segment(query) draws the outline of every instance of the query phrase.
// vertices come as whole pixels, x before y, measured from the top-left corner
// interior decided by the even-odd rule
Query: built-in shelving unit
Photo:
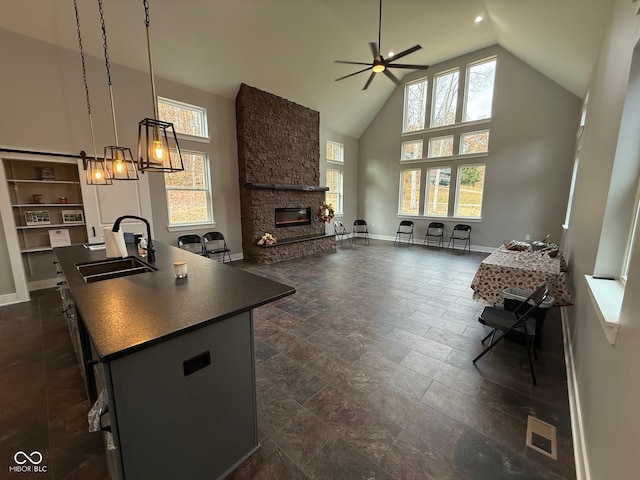
[[[78,168],[75,161],[54,161],[15,159],[4,159],[3,164],[8,190],[9,200],[27,281],[30,289],[36,289],[57,276],[53,263],[54,259],[52,249],[57,243],[74,245],[86,243],[87,237],[82,196]]]

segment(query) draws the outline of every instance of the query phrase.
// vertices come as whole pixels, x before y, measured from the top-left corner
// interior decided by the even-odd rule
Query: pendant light
[[[182,158],[173,124],[159,120],[151,53],[149,9],[148,0],[143,0],[149,65],[151,90],[154,118],[146,118],[139,122],[138,133],[138,167],[140,171],[171,173],[184,170]]]
[[[111,175],[105,167],[105,163],[103,159],[98,159],[93,126],[90,101],[87,79],[86,74],[85,60],[82,43],[80,28],[80,23],[77,5],[77,0],[74,0],[74,5],[77,29],[77,33],[82,65],[82,71],[85,90],[86,99],[89,122],[92,142],[94,154],[93,158],[87,157],[84,151],[80,152],[83,161],[83,165],[86,172],[86,182],[90,185],[112,185]]]
[[[110,99],[115,146],[106,146],[104,149],[104,158],[108,170],[114,180],[138,180],[138,175],[130,148],[118,146],[118,136],[114,103],[107,44],[106,30],[103,13],[102,0],[98,0],[98,4],[101,24],[104,53],[106,70]]]

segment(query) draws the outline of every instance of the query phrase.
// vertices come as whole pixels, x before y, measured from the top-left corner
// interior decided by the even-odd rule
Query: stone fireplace
[[[319,113],[267,92],[242,84],[236,98],[236,114],[242,223],[242,245],[245,259],[259,263],[272,263],[323,252],[335,252],[334,235],[325,235],[325,224],[317,220],[316,212],[324,202],[327,187],[320,186],[319,154]],[[264,233],[270,233],[278,240],[274,245],[260,246],[256,244]],[[276,210],[285,215],[283,223],[276,224]]]

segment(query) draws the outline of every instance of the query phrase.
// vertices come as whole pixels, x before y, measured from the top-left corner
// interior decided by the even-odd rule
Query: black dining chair
[[[402,236],[407,236],[407,244],[413,244],[413,236],[414,222],[409,220],[402,220],[399,224],[394,242],[394,246],[402,243]]]
[[[356,219],[353,223],[352,238],[353,236],[353,243],[356,244],[358,236],[364,238],[366,244],[369,244],[369,235],[367,223],[364,219]]]
[[[210,258],[210,255],[222,255],[222,262],[225,263],[225,258],[228,257],[230,263],[231,261],[230,252],[223,234],[219,232],[206,232],[203,237],[203,243],[204,255]]]
[[[456,243],[462,243],[462,250],[464,251],[468,249],[470,253],[470,238],[471,226],[466,224],[456,224],[454,227],[448,242],[448,248],[450,247],[455,250]]]
[[[202,240],[200,236],[196,234],[185,234],[179,236],[177,240],[177,244],[180,248],[191,252],[200,255],[206,256],[203,245]]]
[[[536,319],[533,314],[547,298],[549,291],[546,284],[542,284],[517,306],[512,311],[494,307],[485,307],[478,320],[482,324],[492,328],[491,332],[480,341],[484,344],[489,339],[489,345],[478,355],[472,360],[474,364],[499,343],[504,338],[514,332],[520,333],[524,338],[524,344],[527,350],[531,377],[533,385],[537,385],[532,359],[537,358],[536,351]],[[498,331],[503,332],[496,337]]]
[[[444,224],[440,222],[431,222],[428,227],[425,235],[425,239],[422,246],[430,246],[430,238],[436,238],[439,246],[443,249],[444,235]]]

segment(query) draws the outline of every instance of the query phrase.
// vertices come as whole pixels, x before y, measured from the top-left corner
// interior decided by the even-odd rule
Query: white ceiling
[[[322,123],[330,129],[358,138],[396,86],[383,75],[377,75],[367,91],[362,91],[368,72],[337,82],[333,79],[358,70],[357,66],[334,64],[334,60],[371,61],[369,42],[377,42],[378,0],[149,0],[154,75],[234,99],[241,82],[320,111]],[[381,52],[400,51],[419,43],[424,48],[402,59],[401,63],[432,65],[487,46],[498,44],[578,96],[583,97],[614,0],[383,0]],[[0,27],[78,51],[73,0],[0,0]],[[142,0],[103,0],[110,61],[145,72],[148,65]],[[85,54],[103,57],[97,0],[78,0]],[[479,13],[487,19],[477,25],[473,20]],[[395,69],[394,73],[400,78],[409,71]]]

